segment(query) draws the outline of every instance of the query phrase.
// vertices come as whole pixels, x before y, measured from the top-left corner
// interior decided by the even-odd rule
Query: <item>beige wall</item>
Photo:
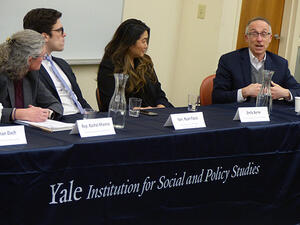
[[[170,84],[172,88],[169,97],[176,106],[187,106],[187,93],[199,93],[200,84],[205,77],[211,74],[215,73],[220,55],[235,48],[235,43],[234,38],[237,31],[235,28],[236,16],[240,9],[239,5],[239,1],[229,0],[184,0],[183,4],[180,27],[177,56],[176,62],[174,65],[173,82]],[[198,4],[206,5],[206,14],[205,19],[197,19]]]
[[[296,73],[295,72],[296,63],[297,55],[298,48],[300,47],[300,15],[296,12],[300,12],[300,5],[298,1],[292,0],[286,0],[285,2],[285,6],[283,18],[283,24],[280,39],[279,55],[280,55],[288,59],[289,63],[289,67],[292,74]]]
[[[185,106],[188,92],[198,93],[201,82],[208,75],[215,73],[219,57],[225,53],[235,49],[239,22],[240,11],[242,0],[136,0],[124,0],[123,20],[134,17],[143,20],[151,29],[151,35],[148,53],[153,59],[156,71],[163,88],[171,102],[176,106]],[[97,70],[97,65],[87,66],[72,66],[84,95],[90,104],[97,109],[95,94]],[[299,29],[295,29],[294,33],[289,35],[290,40],[287,40],[285,46],[281,47],[281,53],[288,58],[294,67],[295,61],[295,44],[299,44]],[[294,16],[288,13],[285,20],[287,32],[297,25],[300,18],[296,16],[299,6],[292,0],[286,0],[286,7],[293,9]],[[206,15],[205,19],[197,19],[197,12],[199,3],[206,5]],[[292,25],[288,24],[293,21]],[[286,51],[289,47],[290,51]]]
[[[183,1],[179,0],[125,0],[124,3],[123,20],[130,18],[136,18],[145,22],[150,28],[150,40],[149,47],[147,52],[151,57],[154,63],[155,69],[160,82],[170,101],[173,102],[173,99],[171,95],[173,88],[172,84],[174,79],[174,65],[175,65],[178,52],[178,42],[179,38],[181,17]]]

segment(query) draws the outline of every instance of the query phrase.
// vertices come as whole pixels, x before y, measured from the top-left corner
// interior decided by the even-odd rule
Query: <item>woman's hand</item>
[[[159,104],[155,107],[148,106],[146,107],[141,107],[139,108],[143,110],[148,109],[152,109],[161,108],[165,108],[165,106],[161,104]]]
[[[158,104],[156,108],[165,108],[165,106],[161,104]]]

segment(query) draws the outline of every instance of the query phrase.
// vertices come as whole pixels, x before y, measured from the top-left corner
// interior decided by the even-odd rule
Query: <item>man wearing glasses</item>
[[[47,54],[45,58],[43,59],[40,71],[40,79],[50,91],[62,104],[64,111],[63,115],[67,115],[79,113],[83,113],[83,108],[92,108],[83,97],[75,76],[69,64],[65,60],[50,55],[54,51],[63,51],[66,34],[60,20],[62,13],[54,9],[38,8],[28,12],[23,19],[23,29],[31,29],[40,33],[44,36],[46,44],[46,50]]]
[[[214,84],[212,96],[213,103],[243,102],[257,97],[261,87],[262,77],[262,70],[270,70],[275,71],[272,80],[271,94],[273,99],[283,99],[289,102],[293,102],[295,96],[300,96],[300,86],[290,73],[287,60],[279,56],[267,51],[268,46],[272,39],[272,31],[269,21],[261,17],[257,17],[250,20],[246,26],[245,35],[245,40],[248,44],[248,48],[243,48],[226,54],[221,56],[216,73],[216,77],[214,80]]]

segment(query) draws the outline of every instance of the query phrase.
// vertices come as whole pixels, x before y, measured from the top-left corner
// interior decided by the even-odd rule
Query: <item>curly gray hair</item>
[[[45,43],[43,36],[39,33],[33,30],[25,29],[14,34],[3,43],[0,46],[0,72],[6,72],[8,75],[11,80],[20,79],[28,72],[29,66],[28,61],[29,57],[35,58],[39,57],[43,50]]]

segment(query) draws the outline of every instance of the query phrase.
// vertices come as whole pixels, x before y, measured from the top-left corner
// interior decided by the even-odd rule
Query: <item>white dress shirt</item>
[[[79,110],[70,96],[66,90],[61,82],[53,72],[51,68],[51,65],[49,61],[43,59],[42,64],[50,76],[55,86],[59,96],[62,103],[63,109],[63,115],[67,115],[79,113],[80,112]],[[72,89],[72,86],[69,80],[66,75],[58,65],[53,60],[54,65],[63,79],[64,79],[68,86]]]

